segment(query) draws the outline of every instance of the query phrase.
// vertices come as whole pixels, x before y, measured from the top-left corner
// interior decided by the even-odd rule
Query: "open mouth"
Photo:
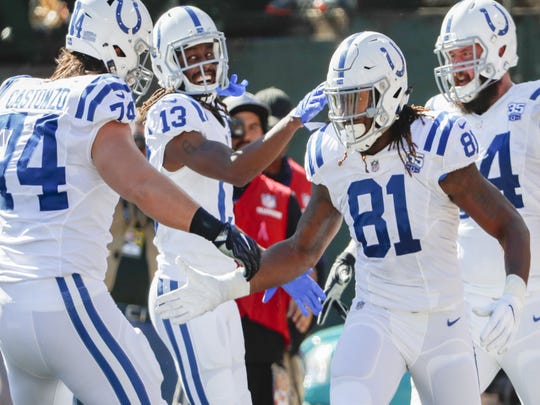
[[[207,74],[203,76],[201,75],[199,75],[198,79],[194,82],[197,84],[201,84],[203,85],[207,83],[214,83],[215,79],[214,80],[214,75]]]
[[[215,72],[206,72],[203,74],[196,74],[193,78],[193,83],[198,85],[202,85],[211,84],[215,83]]]
[[[457,73],[454,77],[455,83],[457,86],[461,86],[465,85],[471,81],[471,79],[468,74],[462,73]]]

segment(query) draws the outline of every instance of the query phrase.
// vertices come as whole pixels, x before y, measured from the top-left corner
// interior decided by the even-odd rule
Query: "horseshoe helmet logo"
[[[124,0],[118,0],[116,8],[116,19],[118,24],[120,28],[124,33],[128,34],[130,29],[124,22],[122,16],[122,9],[124,4]],[[140,29],[142,24],[142,20],[141,13],[139,9],[139,5],[137,2],[133,2],[133,8],[135,11],[137,19],[135,26],[131,28],[131,33],[136,34]]]

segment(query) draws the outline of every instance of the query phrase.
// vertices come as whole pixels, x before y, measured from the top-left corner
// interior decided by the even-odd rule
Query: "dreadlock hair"
[[[225,125],[225,123],[221,114],[220,115],[220,111],[224,111],[225,112],[229,115],[228,110],[225,104],[221,99],[219,96],[215,98],[216,104],[213,104],[207,103],[204,97],[198,100],[208,109],[209,109],[222,125]]]
[[[138,109],[138,115],[142,124],[146,123],[147,114],[151,107],[164,96],[175,92],[172,87],[168,89],[162,88],[158,88]]]
[[[105,65],[102,61],[88,55],[74,51],[70,51],[63,47],[60,50],[59,56],[55,60],[57,65],[50,79],[53,80],[78,76],[89,74],[98,74],[109,73]]]
[[[412,141],[410,128],[412,123],[417,119],[425,115],[425,109],[423,106],[409,105],[405,105],[401,111],[397,120],[392,125],[389,130],[390,136],[390,141],[389,148],[395,148],[398,150],[398,154],[408,173],[412,176],[412,174],[406,164],[408,155],[416,156],[416,151],[417,145]]]

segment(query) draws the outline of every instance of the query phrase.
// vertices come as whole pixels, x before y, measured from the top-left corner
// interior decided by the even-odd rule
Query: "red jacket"
[[[292,193],[291,189],[263,175],[259,175],[250,183],[239,199],[235,202],[234,209],[236,225],[265,248],[287,238],[288,211],[289,203]],[[284,338],[286,347],[290,341],[290,336],[287,319],[287,311],[290,297],[283,289],[279,288],[267,304],[262,303],[263,292],[258,292],[236,300],[239,308],[241,317],[247,316],[251,320],[261,324],[281,334]]]
[[[299,203],[302,211],[304,211],[308,203],[311,196],[311,183],[307,179],[305,171],[303,167],[291,158],[287,156],[287,162],[291,169],[291,181],[289,186],[295,193]]]

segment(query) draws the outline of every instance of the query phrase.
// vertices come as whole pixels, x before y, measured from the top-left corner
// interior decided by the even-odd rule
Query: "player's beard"
[[[474,99],[467,103],[457,102],[456,104],[463,113],[467,114],[474,113],[478,115],[482,114],[488,110],[492,104],[492,100],[496,97],[499,81],[499,80],[493,82],[478,93]],[[480,77],[481,82],[484,83],[487,79],[483,77]]]

